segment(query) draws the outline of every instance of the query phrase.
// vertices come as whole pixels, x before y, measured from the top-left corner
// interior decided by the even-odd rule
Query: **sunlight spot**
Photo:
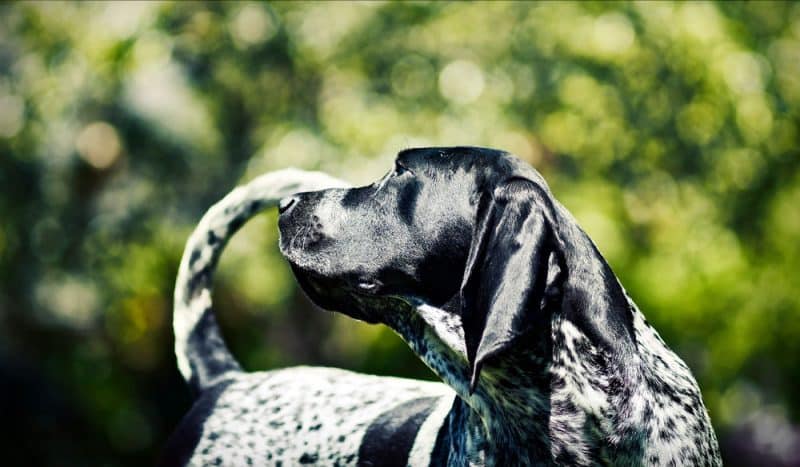
[[[96,18],[94,26],[117,39],[124,39],[132,36],[144,27],[149,25],[158,7],[158,2],[109,2],[105,4],[105,10]]]
[[[759,94],[746,97],[740,100],[736,108],[736,122],[744,137],[751,143],[756,143],[761,141],[768,137],[771,132],[773,124],[773,114],[769,104],[763,96]]]
[[[722,36],[723,30],[723,24],[716,5],[708,2],[687,2],[682,4],[679,13],[679,19],[682,23],[683,29],[687,34],[702,42],[705,42]]]
[[[635,39],[635,32],[629,20],[625,15],[616,12],[602,15],[594,21],[593,28],[592,40],[596,50],[602,54],[607,55],[621,54],[628,50],[634,43]]]
[[[152,62],[138,69],[127,78],[123,94],[126,102],[133,109],[135,113],[149,121],[158,131],[171,137],[183,140],[195,146],[210,148],[216,145],[219,136],[211,122],[211,118],[202,100],[189,85],[182,69],[175,62],[167,61],[162,63]]]
[[[712,103],[702,100],[697,100],[683,107],[679,112],[677,116],[677,126],[678,132],[682,139],[687,142],[701,144],[707,144],[718,132],[723,123],[720,109]]]
[[[81,157],[94,168],[101,170],[108,168],[114,164],[120,156],[122,147],[118,134],[114,127],[105,122],[93,122],[83,128],[77,137],[75,145]]]
[[[456,60],[446,65],[442,70],[439,76],[439,89],[441,93],[446,99],[459,104],[466,104],[475,101],[483,92],[485,83],[483,73],[479,67],[473,62],[465,60]]]
[[[237,47],[241,49],[251,46],[263,43],[270,39],[277,33],[278,27],[277,23],[273,17],[259,4],[249,3],[238,11],[231,20],[229,26],[231,34]]]
[[[52,277],[46,277],[37,284],[34,295],[38,306],[37,312],[44,321],[69,326],[75,328],[88,328],[95,316],[99,302],[98,292],[94,284],[88,281],[72,278],[57,279]]]
[[[300,46],[301,55],[312,55],[308,58],[326,59],[336,50],[340,43],[352,31],[368,20],[374,13],[376,2],[356,2],[345,8],[338,8],[333,3],[325,2],[310,2],[306,3],[300,3],[301,7],[291,12],[287,17],[287,21],[290,31],[290,38]]]
[[[726,55],[720,65],[720,72],[730,89],[737,94],[747,94],[761,91],[764,87],[764,74],[762,64],[759,56],[755,54],[744,52],[735,52]]]
[[[764,162],[763,157],[759,152],[752,148],[742,147],[736,147],[722,152],[716,159],[712,178],[717,179],[724,189],[729,186],[741,189],[746,188],[760,172],[763,168]]]
[[[23,99],[18,96],[12,95],[0,95],[0,121],[0,137],[5,138],[10,138],[16,135],[22,129],[24,122],[25,105]]]

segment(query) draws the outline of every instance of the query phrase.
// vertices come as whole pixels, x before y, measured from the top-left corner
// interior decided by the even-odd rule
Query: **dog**
[[[686,364],[670,350],[629,297],[598,250],[534,169],[507,152],[475,147],[417,148],[399,152],[394,169],[372,185],[352,189],[318,175],[315,189],[279,200],[280,247],[305,293],[318,305],[370,323],[383,323],[396,331],[445,384],[362,375],[335,369],[304,367],[245,374],[225,347],[211,313],[209,288],[211,273],[225,240],[248,218],[265,205],[264,196],[239,193],[198,228],[188,244],[176,286],[176,351],[181,371],[199,398],[172,438],[165,455],[166,463],[201,465],[616,465],[721,465],[718,444],[696,382]]]

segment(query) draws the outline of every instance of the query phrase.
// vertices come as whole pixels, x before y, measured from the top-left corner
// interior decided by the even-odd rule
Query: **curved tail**
[[[227,373],[241,371],[240,366],[225,344],[212,310],[211,290],[213,274],[221,253],[230,237],[248,220],[266,208],[276,206],[281,198],[298,192],[350,186],[344,182],[320,172],[307,172],[295,169],[287,169],[260,176],[246,185],[237,187],[207,211],[189,238],[184,251],[175,285],[173,325],[175,340],[175,351],[179,370],[195,394],[216,383]]]

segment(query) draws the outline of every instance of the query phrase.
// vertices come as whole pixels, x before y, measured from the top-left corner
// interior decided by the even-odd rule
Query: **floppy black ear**
[[[461,288],[461,311],[467,354],[472,369],[470,392],[474,391],[482,365],[487,358],[508,348],[516,338],[530,329],[531,313],[538,311],[546,287],[549,255],[553,248],[552,233],[549,218],[545,212],[544,195],[531,181],[515,178],[491,192],[483,193],[479,202],[475,228]]]

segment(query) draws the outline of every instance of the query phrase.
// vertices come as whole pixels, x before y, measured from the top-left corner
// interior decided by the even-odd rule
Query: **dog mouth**
[[[381,322],[375,312],[377,296],[370,292],[363,290],[358,283],[355,287],[347,281],[328,276],[301,266],[295,263],[290,259],[289,261],[295,276],[303,291],[314,304],[325,310],[338,312],[359,320],[372,324]]]
[[[297,206],[287,205],[279,218],[279,251],[289,263],[298,282],[306,296],[316,305],[325,310],[339,312],[356,319],[371,323],[381,322],[381,310],[387,307],[385,293],[388,287],[373,274],[369,274],[359,266],[359,262],[352,257],[347,248],[337,244],[336,240],[326,235],[323,231],[324,227],[318,216],[301,204]]]

